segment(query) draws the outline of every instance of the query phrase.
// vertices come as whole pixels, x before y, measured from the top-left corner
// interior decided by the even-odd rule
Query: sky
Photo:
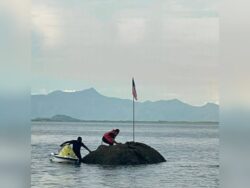
[[[218,84],[218,53],[219,33],[218,0],[104,0],[33,0],[31,24],[32,34],[32,94],[46,94],[55,90],[74,91],[81,90],[93,87],[103,95],[122,98],[131,98],[131,78],[135,78],[139,101],[147,101],[166,100],[175,98],[194,105],[202,105],[208,102],[219,103]]]

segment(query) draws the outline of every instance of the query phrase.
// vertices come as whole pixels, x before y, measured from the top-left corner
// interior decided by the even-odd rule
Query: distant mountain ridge
[[[108,97],[100,94],[93,88],[74,92],[55,91],[45,95],[31,95],[31,117],[32,119],[44,117],[52,117],[56,115],[61,114],[72,117],[75,119],[84,120],[95,120],[128,121],[132,120],[132,101],[128,99],[121,99],[113,97]],[[135,119],[139,121],[211,121],[215,122],[219,120],[219,106],[213,103],[208,103],[202,106],[194,106],[184,103],[176,98],[171,100],[163,100],[152,102],[153,101],[136,102]]]

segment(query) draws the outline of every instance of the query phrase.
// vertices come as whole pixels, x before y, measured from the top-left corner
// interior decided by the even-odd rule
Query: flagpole
[[[135,140],[135,132],[134,134],[135,130],[134,119],[134,95],[133,97],[133,143]]]

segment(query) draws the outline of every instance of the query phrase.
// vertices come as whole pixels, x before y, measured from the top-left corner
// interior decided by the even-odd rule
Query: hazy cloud
[[[208,101],[218,101],[218,71],[218,46],[219,34],[217,10],[218,0],[187,0],[145,1],[79,1],[37,0],[33,2],[32,20],[33,42],[33,92],[37,93],[40,89],[48,91],[59,89],[79,90],[88,87],[94,87],[105,95],[127,98],[131,98],[131,77],[135,76],[139,95],[141,100],[151,100],[166,99],[178,97],[180,99],[193,104],[201,104]]]

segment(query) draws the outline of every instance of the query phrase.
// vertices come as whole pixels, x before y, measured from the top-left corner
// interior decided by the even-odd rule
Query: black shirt
[[[61,146],[65,145],[66,144],[72,144],[73,146],[73,150],[77,152],[80,152],[81,147],[83,147],[87,149],[85,145],[83,143],[76,140],[70,140],[72,141],[67,141],[62,144]]]

